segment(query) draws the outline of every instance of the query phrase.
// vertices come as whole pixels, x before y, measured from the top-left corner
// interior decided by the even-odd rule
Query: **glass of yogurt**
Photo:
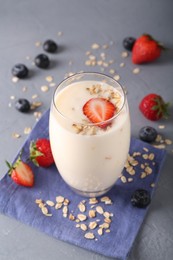
[[[49,129],[51,147],[57,169],[64,180],[74,191],[81,195],[90,197],[103,195],[110,190],[120,176],[126,161],[128,155],[130,142],[130,119],[127,98],[121,85],[116,81],[110,77],[103,74],[90,72],[78,73],[66,79],[60,83],[56,89],[52,100],[50,112]]]

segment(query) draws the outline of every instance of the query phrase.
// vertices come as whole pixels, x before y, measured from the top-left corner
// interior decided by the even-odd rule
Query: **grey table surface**
[[[31,101],[40,101],[43,105],[36,110],[42,113],[49,108],[53,92],[55,87],[45,80],[47,76],[52,76],[55,84],[60,82],[67,73],[82,71],[94,71],[103,72],[111,76],[110,69],[114,69],[120,77],[120,83],[127,89],[132,123],[132,135],[138,137],[139,129],[145,125],[152,125],[166,138],[173,139],[173,119],[172,115],[167,121],[151,122],[144,118],[139,111],[138,104],[143,96],[151,92],[155,92],[163,96],[165,100],[171,103],[173,99],[173,41],[172,37],[173,15],[173,0],[155,0],[147,1],[131,0],[127,1],[109,0],[69,0],[41,0],[5,0],[0,0],[0,58],[1,62],[0,69],[0,158],[0,178],[8,171],[4,160],[12,161],[16,154],[28,136],[24,132],[25,127],[32,128],[36,122],[36,118],[33,113],[27,114],[20,114],[14,107],[15,100],[21,97],[25,97]],[[172,173],[173,165],[173,148],[170,144],[166,148],[168,152],[159,183],[150,208],[129,256],[129,260],[173,260],[173,205],[172,201],[173,195],[173,177]],[[13,219],[0,215],[0,260],[27,260],[62,259],[66,260],[77,259],[84,259],[102,260],[107,258],[52,238]],[[120,57],[123,51],[122,40],[127,36],[139,37],[144,32],[149,33],[165,44],[168,48],[157,62],[137,66],[131,63],[131,53],[127,58]],[[47,39],[54,39],[60,46],[58,54],[49,54],[51,61],[51,67],[46,70],[37,69],[33,63],[34,57],[43,51],[39,43],[43,43]],[[100,50],[93,50],[94,56],[105,52],[109,59],[115,59],[114,64],[107,68],[98,66],[90,67],[85,65],[87,51],[90,51],[92,43],[97,43],[104,47]],[[11,68],[15,63],[23,63],[27,65],[30,71],[29,79],[20,80],[16,83],[12,81]],[[45,93],[40,87],[45,85],[50,88]],[[134,68],[140,68],[140,73],[136,74],[132,72]],[[13,133],[17,133],[21,136],[15,139]],[[158,127],[164,125],[163,130]],[[120,68],[121,63],[126,65]],[[173,114],[173,108],[169,111]],[[107,45],[110,48],[104,49]]]

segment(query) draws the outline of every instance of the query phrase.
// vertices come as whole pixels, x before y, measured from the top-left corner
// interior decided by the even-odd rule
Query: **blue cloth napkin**
[[[134,157],[140,162],[134,167],[136,174],[131,176],[124,168],[123,174],[128,181],[131,177],[134,181],[123,183],[121,179],[118,180],[113,188],[105,196],[109,196],[113,203],[107,205],[98,198],[99,203],[93,206],[89,203],[89,199],[80,196],[74,193],[63,181],[54,165],[46,169],[37,167],[30,163],[35,175],[35,185],[32,189],[16,185],[6,173],[0,182],[0,211],[1,213],[14,218],[39,230],[53,237],[70,243],[100,254],[110,257],[114,257],[118,259],[126,259],[128,255],[149,207],[144,209],[140,209],[132,206],[130,202],[131,195],[136,189],[141,188],[147,189],[152,196],[157,184],[161,168],[163,164],[165,156],[165,151],[157,149],[148,144],[144,143],[139,140],[132,138],[131,142],[130,151],[131,156],[135,152],[139,152],[145,156],[154,153],[154,160],[145,159],[141,156]],[[80,223],[71,220],[67,217],[63,216],[62,208],[58,210],[51,206],[47,206],[49,212],[52,216],[45,216],[35,202],[36,199],[41,199],[44,201],[50,200],[55,202],[55,198],[60,195],[66,198],[71,202],[68,206],[68,217],[70,212],[76,217],[79,212],[78,206],[79,202],[85,200],[86,210],[83,214],[88,214],[89,209],[95,209],[99,204],[106,211],[113,213],[108,234],[105,230],[102,236],[97,233],[98,228],[91,230],[84,231],[77,227]],[[30,141],[42,137],[49,138],[49,133],[48,131],[49,109],[36,125],[28,138],[22,147],[23,151],[22,159],[27,160]],[[147,164],[152,168],[152,173],[145,178],[141,178],[141,164]],[[97,218],[89,219],[81,223],[88,223],[97,219],[98,226],[103,223],[104,216],[97,212]],[[93,232],[96,239],[86,239],[83,235],[87,232]],[[19,156],[17,155],[15,159]]]

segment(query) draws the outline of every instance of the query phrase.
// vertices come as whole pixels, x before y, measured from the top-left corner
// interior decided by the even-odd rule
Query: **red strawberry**
[[[116,108],[113,103],[104,98],[93,98],[88,101],[87,101],[83,107],[83,112],[92,123],[100,123],[104,121],[108,120],[113,117],[116,111]],[[99,127],[104,128],[110,123],[105,123],[103,124],[99,124]]]
[[[157,41],[153,39],[150,35],[144,34],[136,40],[132,50],[132,59],[133,63],[138,64],[144,63],[151,62],[155,60],[160,57],[161,53],[161,50],[164,48]]]
[[[52,164],[54,163],[54,159],[52,153],[50,143],[51,142],[47,139],[42,138],[35,141],[32,141],[30,145],[30,158],[33,162],[35,165],[43,167],[48,167]]]
[[[168,108],[169,104],[164,102],[164,101],[161,96],[160,96],[156,94],[153,93],[146,95],[142,100],[139,105],[139,107],[144,116],[148,119],[154,121],[156,121],[164,117],[165,118],[169,117],[168,116]]]
[[[16,164],[12,165],[6,161],[7,164],[9,168],[9,174],[14,182],[20,185],[28,187],[32,187],[34,184],[34,176],[33,172],[31,168],[28,164],[24,162],[19,158],[15,163]]]

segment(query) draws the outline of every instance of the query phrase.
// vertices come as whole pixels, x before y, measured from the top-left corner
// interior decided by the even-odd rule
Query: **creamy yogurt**
[[[117,89],[101,81],[82,80],[77,82],[73,82],[61,90],[57,89],[55,93],[50,112],[50,124],[49,126],[51,146],[56,165],[62,177],[66,183],[81,194],[90,196],[95,195],[101,195],[111,188],[120,175],[125,163],[129,149],[130,137],[130,123],[128,106],[123,94]],[[91,123],[83,113],[82,109],[85,103],[90,99],[95,97],[101,97],[109,99],[117,108],[117,113],[106,128],[102,128]]]

